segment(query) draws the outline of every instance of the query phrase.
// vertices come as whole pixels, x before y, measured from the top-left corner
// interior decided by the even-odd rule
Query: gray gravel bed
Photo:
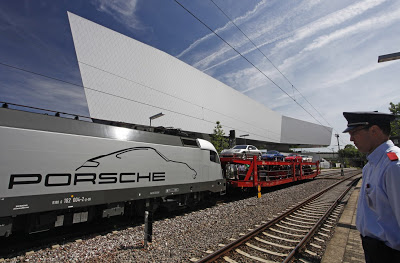
[[[230,244],[230,238],[238,238],[240,233],[247,233],[257,225],[281,213],[289,207],[302,201],[314,193],[319,191],[336,182],[332,180],[317,179],[262,194],[262,198],[253,197],[242,200],[221,204],[213,207],[168,219],[158,221],[153,223],[153,242],[147,249],[143,249],[143,225],[76,242],[69,243],[61,245],[57,248],[50,248],[37,251],[29,255],[25,255],[5,260],[5,262],[189,262],[194,258],[199,259],[207,255],[207,251],[214,251],[219,249],[218,244]]]

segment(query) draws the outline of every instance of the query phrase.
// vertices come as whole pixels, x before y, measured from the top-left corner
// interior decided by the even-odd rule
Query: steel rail
[[[297,210],[301,207],[309,203],[320,196],[341,183],[359,174],[359,172],[345,178],[330,186],[313,195],[309,198],[303,202],[299,204],[277,217],[273,219],[256,229],[236,240],[228,244],[224,247],[220,249],[197,261],[197,263],[201,263],[212,262],[214,261],[238,247],[245,242],[251,239],[267,228],[275,224],[292,213]]]
[[[315,233],[323,223],[337,206],[338,204],[345,196],[350,190],[360,179],[361,178],[355,178],[350,185],[335,201],[327,211],[318,221],[307,234],[298,244],[295,248],[291,251],[283,262],[283,263],[287,263],[294,259],[295,256],[299,253],[302,248],[306,246],[309,240],[313,237]]]

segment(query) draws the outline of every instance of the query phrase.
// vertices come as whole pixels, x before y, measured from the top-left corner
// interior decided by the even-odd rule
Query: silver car
[[[251,145],[237,145],[230,149],[224,150],[221,153],[221,157],[239,158],[246,159],[249,157],[256,156],[259,158],[257,159],[261,159],[261,151],[256,148],[255,146]]]
[[[304,162],[312,162],[313,160],[312,156],[302,155],[301,155],[303,163]]]

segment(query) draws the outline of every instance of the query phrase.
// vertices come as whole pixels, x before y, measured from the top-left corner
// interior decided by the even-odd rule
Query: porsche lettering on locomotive
[[[77,173],[73,174],[65,173],[54,173],[43,176],[40,174],[11,174],[10,177],[8,189],[13,189],[17,185],[38,184],[42,183],[46,187],[55,187],[75,185],[83,183],[102,184],[132,183],[139,183],[140,180],[149,182],[164,181],[166,180],[166,172],[149,172],[148,175],[142,175],[138,172],[139,173],[101,173],[98,175],[94,173]]]

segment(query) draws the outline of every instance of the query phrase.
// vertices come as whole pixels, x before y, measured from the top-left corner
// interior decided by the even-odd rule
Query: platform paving
[[[330,241],[328,242],[326,250],[322,259],[322,263],[339,263],[343,262],[347,263],[360,262],[365,262],[364,255],[362,247],[360,235],[357,229],[355,224],[357,203],[362,180],[360,180],[357,185],[355,189],[352,193],[349,199],[337,226],[334,235]]]

